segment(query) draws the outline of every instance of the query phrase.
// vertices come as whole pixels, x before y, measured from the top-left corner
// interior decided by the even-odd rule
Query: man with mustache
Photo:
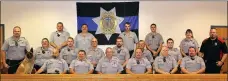
[[[98,74],[120,74],[123,69],[122,65],[119,63],[119,59],[117,57],[113,56],[113,49],[109,47],[106,49],[105,55],[106,53],[106,56],[101,59],[98,64],[96,68],[96,70]]]
[[[134,55],[135,55],[133,58],[129,59],[129,60],[126,67],[126,73],[131,74],[150,74],[152,71],[151,63],[145,58],[143,57],[143,53],[141,48],[137,48]]]
[[[25,54],[24,50],[29,50],[30,48],[30,46],[26,38],[25,40],[25,37],[21,37],[21,28],[19,26],[15,26],[13,29],[13,36],[12,36],[5,41],[1,49],[2,51],[2,63],[4,67],[4,68],[8,68],[8,74],[13,74],[15,73],[17,69],[20,64],[19,64],[24,58],[26,54]]]

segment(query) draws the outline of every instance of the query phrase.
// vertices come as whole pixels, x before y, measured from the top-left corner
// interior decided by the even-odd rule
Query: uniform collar
[[[68,46],[66,47],[69,49],[74,50],[75,47],[73,45],[73,49]]]
[[[66,31],[62,30],[64,31],[59,32],[61,31],[56,31],[56,33],[64,33]]]
[[[215,40],[213,40],[209,37],[208,39],[211,41],[217,41],[218,39],[218,38],[217,36]]]
[[[89,35],[89,32],[88,32],[84,35],[87,36]],[[78,34],[81,36],[83,36],[83,34],[81,33]]]
[[[89,50],[92,51],[97,51],[98,49],[96,46],[95,50],[93,47],[89,47]]]
[[[120,48],[122,51],[124,48],[123,44]],[[118,49],[117,45],[116,47],[115,45],[114,49]]]
[[[143,57],[142,57],[139,59],[137,59],[135,56],[134,58],[135,60],[143,60]]]
[[[86,61],[86,59],[85,57],[82,61]],[[81,61],[78,57],[77,59],[79,61]]]
[[[129,31],[129,35],[131,35],[132,31]],[[124,34],[126,34],[125,30],[123,33]]]
[[[161,55],[162,59],[164,57],[168,58],[170,55],[168,53],[168,56],[165,56]]]
[[[104,58],[104,60],[108,62],[114,60],[118,59],[113,56],[111,56],[113,57],[109,60],[106,55]]]
[[[196,55],[192,57],[196,58],[198,56]],[[190,54],[188,57],[191,58]]]
[[[185,41],[192,41],[193,39],[192,37],[191,39],[185,38]]]
[[[178,48],[172,48],[168,50],[174,51]]]
[[[47,48],[43,48],[43,46],[41,46],[41,49],[46,51],[50,49],[52,48],[49,46]]]
[[[25,39],[24,37],[19,37],[18,41],[21,41]],[[15,41],[16,41],[13,35],[11,38],[11,39]]]
[[[149,34],[153,35],[157,35],[159,33],[155,32],[152,32]]]

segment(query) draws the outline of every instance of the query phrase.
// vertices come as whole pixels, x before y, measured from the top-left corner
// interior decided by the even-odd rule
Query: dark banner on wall
[[[101,45],[106,45],[115,44],[116,39],[119,35],[119,34],[125,30],[124,25],[126,22],[130,22],[131,24],[131,31],[135,32],[137,35],[138,37],[138,26],[139,22],[138,20],[139,6],[139,2],[117,2],[99,3],[86,3],[78,2],[76,3],[77,11],[77,27],[78,33],[80,33],[82,24],[87,24],[88,26],[88,31],[94,35],[98,40],[98,44]]]

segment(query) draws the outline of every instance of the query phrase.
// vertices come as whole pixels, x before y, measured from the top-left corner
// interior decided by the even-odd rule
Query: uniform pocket
[[[42,54],[40,52],[36,54],[36,59],[41,59],[42,58]]]
[[[9,46],[13,47],[16,46],[14,41],[10,41],[9,44]]]
[[[106,68],[107,66],[107,64],[103,63],[102,66],[102,68]]]

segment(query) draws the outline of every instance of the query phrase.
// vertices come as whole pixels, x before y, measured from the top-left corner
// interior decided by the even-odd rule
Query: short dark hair
[[[63,26],[64,26],[62,22],[58,22],[57,25],[60,24]]]
[[[85,50],[79,50],[78,53],[80,52],[84,52],[85,56],[86,54]]]
[[[168,38],[167,41],[168,44],[168,41],[173,41],[173,42],[175,41],[171,38]]]
[[[214,29],[217,30],[216,28],[211,28],[210,30]]]
[[[193,35],[193,33],[191,29],[187,29],[185,33],[185,34],[190,33],[192,34],[192,38],[194,38]]]
[[[136,50],[139,49],[142,51],[144,51],[140,48],[136,48],[135,51],[136,54]]]
[[[125,26],[127,23],[127,25],[131,25],[130,22],[125,22]]]
[[[189,52],[189,49],[193,48],[196,52],[196,48],[192,46],[190,46],[188,50]]]
[[[43,38],[41,42],[44,40],[47,40],[48,42],[49,44],[49,42],[48,38]]]
[[[154,25],[156,28],[156,24],[154,23],[152,23],[151,26]]]
[[[68,39],[72,39],[73,41],[75,40],[71,37],[68,37]]]
[[[121,37],[117,37],[116,40],[121,39],[123,42],[123,38]]]
[[[82,23],[81,27],[84,25],[86,25],[88,28],[88,25],[84,23],[83,25]]]

